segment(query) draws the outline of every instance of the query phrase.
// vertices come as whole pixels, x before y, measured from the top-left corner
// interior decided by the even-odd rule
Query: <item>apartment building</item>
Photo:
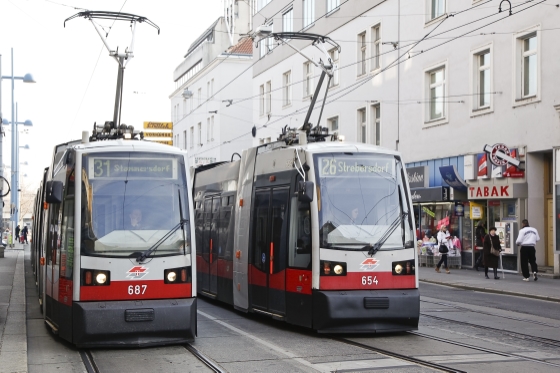
[[[260,25],[269,25],[274,32],[295,31],[327,35],[341,46],[341,53],[329,49],[330,58],[338,67],[334,74],[320,124],[345,136],[347,141],[365,142],[400,150],[411,171],[409,177],[422,182],[412,184],[419,237],[433,233],[443,221],[451,226],[453,234],[460,238],[463,266],[472,267],[476,244],[473,238],[474,225],[482,219],[488,227],[496,225],[503,229],[506,252],[503,258],[504,269],[515,272],[520,271],[518,249],[511,240],[524,217],[542,234],[537,246],[537,263],[553,267],[559,274],[560,224],[560,142],[560,98],[555,81],[559,73],[556,23],[558,7],[545,3],[514,3],[511,8],[507,2],[498,3],[473,0],[370,1],[352,0],[273,0],[252,2],[253,32]],[[253,120],[257,129],[255,143],[275,140],[283,126],[300,127],[321,71],[308,59],[316,62],[325,56],[308,42],[293,40],[289,42],[310,59],[269,38],[261,40],[257,37],[258,45],[253,52],[254,59],[252,93],[254,109]],[[310,119],[315,125],[319,114],[317,108]]]

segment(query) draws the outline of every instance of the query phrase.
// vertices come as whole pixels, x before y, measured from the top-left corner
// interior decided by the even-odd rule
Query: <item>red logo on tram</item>
[[[149,273],[147,267],[139,266],[135,266],[133,267],[127,271],[127,275],[126,277],[134,280],[141,279],[147,274]]]
[[[378,260],[374,258],[366,258],[361,264],[361,269],[365,271],[373,271],[379,264],[379,260]]]

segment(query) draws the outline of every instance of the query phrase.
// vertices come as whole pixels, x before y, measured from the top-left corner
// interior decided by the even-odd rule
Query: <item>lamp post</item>
[[[5,119],[1,122],[5,125],[11,124],[15,131],[15,137],[13,133],[11,138],[15,138],[15,142],[12,153],[15,157],[12,162],[11,171],[12,178],[11,181],[12,190],[11,197],[11,208],[13,219],[16,226],[19,221],[19,206],[20,202],[19,193],[20,189],[19,184],[19,149],[30,149],[29,145],[19,146],[19,136],[18,125],[23,125],[29,127],[33,126],[32,120],[26,120],[23,122],[18,122],[18,106],[16,102],[16,118],[15,122],[10,122]]]
[[[17,170],[17,154],[19,150],[17,144],[16,121],[14,115],[15,108],[14,105],[14,84],[15,80],[21,80],[25,83],[36,83],[32,75],[28,73],[21,77],[14,76],[13,48],[11,48],[11,75],[5,76],[1,76],[1,54],[0,57],[0,82],[4,79],[11,79],[11,123],[12,128],[11,151],[12,179],[11,180],[12,184],[11,203],[12,209],[16,204],[18,195],[15,180],[14,170]],[[15,216],[12,212],[12,232],[14,232],[17,225],[18,219],[17,210]],[[2,166],[2,140],[1,125],[0,128],[0,167]],[[1,107],[1,83],[0,86],[0,117],[2,117],[3,124],[5,120],[3,117]],[[0,224],[0,230],[3,230],[3,215]],[[0,177],[3,176],[3,170],[0,168]],[[2,197],[0,197],[0,205],[3,205]]]

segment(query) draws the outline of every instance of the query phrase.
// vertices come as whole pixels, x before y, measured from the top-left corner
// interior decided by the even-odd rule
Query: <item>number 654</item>
[[[378,281],[376,277],[377,276],[362,276],[362,285],[371,285],[373,284],[378,285]]]

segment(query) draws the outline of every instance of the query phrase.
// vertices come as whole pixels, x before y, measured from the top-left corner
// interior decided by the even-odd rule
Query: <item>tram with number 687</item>
[[[196,332],[196,264],[190,258],[195,252],[195,243],[190,234],[194,231],[186,153],[176,148],[138,139],[132,128],[122,125],[118,128],[110,122],[96,128],[101,131],[89,138],[56,146],[50,167],[46,169],[35,200],[33,252],[32,256],[45,323],[60,337],[80,347],[137,346],[183,343],[194,339]],[[101,141],[102,132],[121,134],[120,139]]]

